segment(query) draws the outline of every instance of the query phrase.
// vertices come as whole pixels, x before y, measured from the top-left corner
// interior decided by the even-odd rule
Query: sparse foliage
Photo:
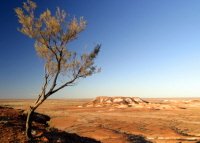
[[[19,23],[21,24],[21,28],[19,28],[19,31],[29,37],[35,40],[35,49],[39,57],[41,57],[44,61],[44,83],[41,92],[38,97],[34,105],[30,107],[30,111],[28,113],[26,128],[28,138],[32,138],[31,131],[31,117],[33,113],[37,108],[40,105],[51,95],[56,92],[67,86],[73,85],[76,80],[80,78],[84,78],[93,74],[99,71],[94,64],[94,60],[98,54],[100,49],[100,45],[97,45],[91,53],[84,53],[78,56],[78,55],[75,51],[70,51],[68,47],[68,43],[74,40],[78,37],[80,32],[84,30],[86,26],[86,21],[81,17],[80,19],[74,18],[70,20],[65,11],[58,8],[57,9],[54,15],[48,9],[42,13],[41,13],[39,17],[35,16],[36,3],[30,0],[27,0],[27,2],[24,2],[22,8],[16,8],[15,11],[17,15]],[[59,82],[59,78],[66,78],[64,83]]]

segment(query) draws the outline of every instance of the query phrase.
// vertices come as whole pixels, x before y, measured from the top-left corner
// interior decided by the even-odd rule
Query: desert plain
[[[63,130],[70,133],[75,133],[81,136],[92,138],[100,141],[103,143],[126,143],[131,142],[131,137],[134,137],[136,135],[144,137],[147,141],[158,143],[196,143],[200,141],[200,98],[171,98],[167,99],[149,98],[144,99],[147,103],[136,104],[132,106],[127,106],[120,104],[105,105],[101,104],[96,105],[93,99],[50,99],[44,102],[37,110],[37,112],[48,115],[52,118],[49,122],[50,126]],[[0,99],[0,106],[7,106],[12,107],[16,109],[20,109],[27,110],[34,100],[28,99]]]

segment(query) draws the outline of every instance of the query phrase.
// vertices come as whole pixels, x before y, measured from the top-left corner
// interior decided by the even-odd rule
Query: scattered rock
[[[36,131],[34,130],[32,130],[32,135],[36,135]]]
[[[43,137],[42,136],[41,141],[45,142],[49,142],[49,141],[46,137]]]

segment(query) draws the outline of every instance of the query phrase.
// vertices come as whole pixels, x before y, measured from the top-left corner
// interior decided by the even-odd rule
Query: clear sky
[[[200,97],[200,0],[194,0],[121,0],[36,0],[38,7],[38,13],[48,8],[54,11],[57,5],[67,11],[71,17],[75,16],[78,17],[83,16],[88,22],[87,28],[71,46],[78,48],[83,48],[90,49],[97,43],[102,43],[102,48],[100,54],[95,64],[102,68],[102,72],[86,79],[80,80],[77,86],[66,88],[62,91],[54,95],[53,98],[89,98],[97,96],[128,96],[151,97]],[[21,6],[23,0],[5,0],[0,2],[0,98],[35,98],[40,89],[42,81],[43,67],[42,60],[36,54],[33,45],[33,41],[17,31],[18,23],[17,18],[14,12],[14,8]]]

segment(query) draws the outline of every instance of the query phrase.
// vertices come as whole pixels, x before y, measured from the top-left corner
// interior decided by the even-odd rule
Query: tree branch
[[[67,82],[58,88],[52,91],[51,94],[52,94],[67,86],[68,86],[74,82],[75,80],[79,78],[79,76],[75,76],[73,79]]]
[[[35,104],[37,104],[41,98],[41,97],[45,95],[46,89],[48,84],[48,80],[49,76],[46,71],[46,67],[45,66],[45,71],[44,84],[43,84],[41,93],[40,93],[38,98],[35,102]]]
[[[40,30],[40,34],[44,41],[48,41],[49,43],[41,43],[47,46],[46,47],[55,55],[57,61],[58,61],[58,57],[55,51],[52,51],[54,50],[50,47],[50,37],[48,40],[46,39],[45,38],[41,32]]]
[[[65,83],[56,89],[52,91],[51,91],[50,95],[56,92],[65,87],[70,85],[71,84],[80,77],[82,76],[79,75],[81,71],[81,68],[80,68],[77,73],[72,80],[69,81]]]
[[[62,51],[60,51],[60,57],[58,61],[57,62],[58,66],[57,64],[57,72],[54,79],[51,87],[49,91],[46,96],[49,96],[49,93],[51,93],[55,87],[56,85],[57,80],[61,70],[61,65],[62,55]]]

